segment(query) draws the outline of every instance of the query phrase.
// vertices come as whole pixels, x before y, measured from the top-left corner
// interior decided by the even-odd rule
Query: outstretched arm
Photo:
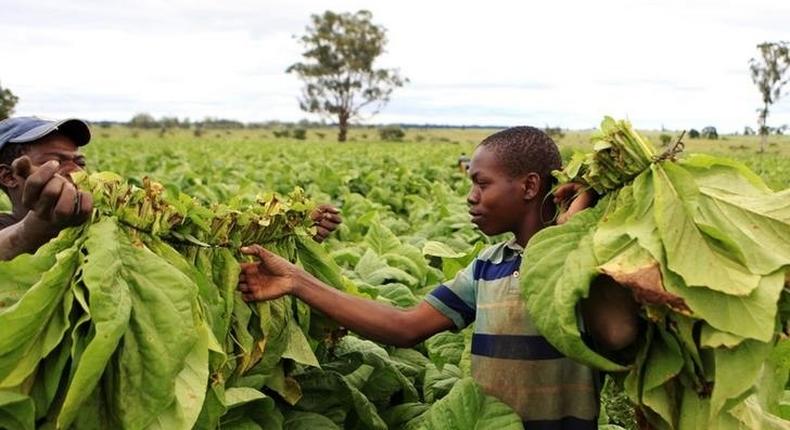
[[[246,301],[269,300],[288,294],[295,296],[348,329],[364,337],[375,341],[400,347],[410,347],[439,332],[453,328],[453,322],[425,301],[410,309],[402,309],[345,293],[325,285],[316,278],[262,247],[256,245],[242,248],[243,253],[256,256],[260,261],[253,263],[243,263],[239,281],[239,289]]]

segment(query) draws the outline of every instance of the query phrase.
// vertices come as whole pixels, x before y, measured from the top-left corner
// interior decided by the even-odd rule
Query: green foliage
[[[688,133],[690,139],[696,139],[700,138],[700,133],[698,130],[694,129],[690,129]]]
[[[321,246],[310,240],[309,224],[292,242],[266,245],[290,257],[331,286],[406,308],[417,302],[439,282],[452,277],[485,246],[502,238],[485,238],[468,220],[465,196],[469,188],[468,178],[456,169],[459,152],[471,153],[473,145],[492,130],[419,130],[430,145],[408,142],[394,144],[369,141],[339,146],[315,141],[312,127],[305,144],[287,145],[259,129],[233,129],[195,139],[192,130],[172,129],[160,140],[157,129],[136,129],[137,139],[130,138],[131,129],[115,126],[84,148],[91,170],[115,170],[135,186],[175,201],[182,193],[195,199],[194,205],[214,213],[215,203],[232,212],[262,206],[258,199],[278,192],[287,206],[287,195],[300,186],[311,201],[332,202],[341,209],[345,223]],[[432,404],[426,398],[447,400],[450,386],[458,387],[469,374],[470,328],[459,334],[443,333],[412,349],[388,348],[348,336],[334,324],[294,300],[280,300],[261,306],[248,306],[235,297],[236,256],[233,229],[215,228],[197,208],[189,223],[173,225],[148,219],[146,225],[161,225],[161,237],[130,234],[134,244],[150,251],[192,281],[198,292],[201,318],[211,330],[206,339],[195,329],[196,339],[173,386],[175,401],[156,419],[160,428],[180,428],[179,417],[188,420],[197,413],[196,428],[365,428],[382,423],[390,428],[414,428]],[[71,351],[83,351],[93,325],[82,307],[85,289],[68,288],[84,293],[72,301],[70,324],[61,342],[36,366],[36,375],[54,383],[37,384],[23,400],[0,388],[0,427],[25,428],[29,414],[40,416],[51,398],[56,403],[69,381],[51,376],[71,374]],[[77,236],[61,237],[36,255],[21,256],[14,264],[0,264],[0,315],[27,293],[56,263],[60,253],[71,249]],[[735,155],[776,190],[787,186],[790,173],[784,137],[776,137],[778,154],[741,152]],[[784,355],[777,347],[765,360],[773,369],[762,373],[757,405],[773,405],[769,412],[787,418],[789,388],[776,383],[785,378]],[[719,326],[737,315],[760,314],[766,307],[759,301],[744,303],[733,309],[724,309],[714,296],[699,294],[693,305]],[[628,405],[619,389],[602,393],[611,425],[627,427]],[[689,141],[686,148],[727,153],[734,144],[752,146],[758,139],[739,136],[727,142]],[[95,391],[77,417],[78,428],[90,428],[90,420],[101,416]],[[722,330],[693,329],[708,343],[739,341]],[[707,171],[708,188],[749,187],[753,180],[716,184],[718,167]],[[567,131],[561,147],[569,157],[576,142],[588,138],[586,133]],[[197,241],[215,244],[207,249],[173,232],[189,232]],[[196,378],[204,381],[202,371],[210,373],[202,394],[193,388]],[[162,190],[143,180],[144,175],[162,182]],[[206,368],[186,363],[207,362],[195,350],[209,354]],[[221,341],[226,332],[233,333],[232,348]],[[350,137],[359,137],[369,129],[350,129]],[[739,412],[756,410],[751,399]],[[461,399],[463,407],[475,410],[474,402]],[[47,312],[54,307],[42,306],[29,312]],[[756,325],[735,320],[736,327]],[[129,211],[123,215],[130,219],[140,211]],[[313,355],[322,369],[313,368]],[[46,346],[39,336],[33,344]],[[440,140],[463,142],[457,146]],[[120,230],[128,232],[129,227],[121,223]],[[71,277],[78,286],[85,281]],[[268,339],[261,349],[259,339]]]
[[[12,93],[10,89],[4,88],[0,84],[0,120],[5,119],[13,115],[15,107],[19,99],[17,96]]]
[[[405,137],[405,133],[401,127],[396,125],[391,125],[383,127],[378,129],[379,136],[382,141],[401,141]]]
[[[372,14],[364,9],[353,14],[328,11],[321,15],[311,15],[312,23],[300,39],[306,49],[302,54],[305,60],[288,67],[287,72],[296,74],[305,83],[300,100],[300,107],[305,111],[337,118],[339,129],[338,141],[346,141],[348,123],[359,116],[363,108],[377,112],[387,103],[394,89],[402,86],[407,80],[401,77],[396,69],[376,69],[372,63],[384,52],[386,37],[384,28],[371,22]]]
[[[292,130],[291,134],[294,139],[301,140],[306,140],[307,130],[303,128],[297,128]]]
[[[150,129],[159,128],[160,126],[159,122],[151,115],[147,113],[138,113],[132,117],[128,124],[131,127],[135,128]]]
[[[718,139],[719,137],[718,133],[715,127],[711,126],[707,126],[702,129],[700,133],[700,137],[705,139],[714,140]]]

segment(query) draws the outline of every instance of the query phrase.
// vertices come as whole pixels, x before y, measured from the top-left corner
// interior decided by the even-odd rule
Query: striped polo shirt
[[[435,288],[425,299],[430,304],[454,322],[459,330],[475,321],[471,347],[472,359],[472,375],[486,392],[512,407],[521,416],[526,430],[583,429],[597,429],[598,399],[596,376],[594,371],[563,356],[537,331],[527,312],[520,290],[519,271],[523,249],[513,240],[495,245],[481,252],[476,259],[453,279]]]

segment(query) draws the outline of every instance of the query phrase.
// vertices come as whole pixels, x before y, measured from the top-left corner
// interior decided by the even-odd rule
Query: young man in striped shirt
[[[593,371],[564,357],[538,333],[526,312],[519,285],[521,254],[529,239],[553,218],[554,206],[546,198],[552,184],[551,171],[560,168],[561,158],[553,141],[540,130],[530,127],[514,127],[489,136],[477,148],[472,158],[469,173],[473,186],[467,198],[473,222],[487,235],[514,233],[513,239],[486,249],[452,280],[438,286],[418,306],[405,310],[346,294],[331,288],[277,256],[257,246],[242,251],[259,256],[261,262],[243,264],[239,287],[246,300],[268,300],[287,294],[294,295],[356,333],[373,340],[402,347],[410,347],[443,330],[460,330],[475,321],[472,343],[472,374],[484,390],[509,405],[521,416],[526,429],[597,429],[598,389]],[[599,349],[618,350],[631,344],[638,333],[636,305],[628,291],[614,284],[600,283],[591,288],[590,297],[579,306],[586,330]],[[569,204],[568,216],[590,205],[592,196],[584,193]],[[555,196],[555,201],[573,195],[574,190],[567,188]]]

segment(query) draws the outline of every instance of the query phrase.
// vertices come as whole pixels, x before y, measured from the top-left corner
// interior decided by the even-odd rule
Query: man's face
[[[54,159],[60,163],[60,168],[58,173],[67,178],[70,178],[70,174],[74,172],[83,170],[86,165],[86,158],[79,152],[79,148],[72,139],[59,133],[53,133],[30,145],[25,154],[29,157],[34,166],[39,166]]]
[[[472,183],[472,187],[467,197],[467,202],[470,207],[469,213],[472,217],[472,222],[478,226],[482,232],[489,236],[516,231],[526,215],[528,209],[524,199],[525,189],[523,181],[509,176],[495,153],[484,147],[478,147],[473,156],[470,164],[469,173]]]

